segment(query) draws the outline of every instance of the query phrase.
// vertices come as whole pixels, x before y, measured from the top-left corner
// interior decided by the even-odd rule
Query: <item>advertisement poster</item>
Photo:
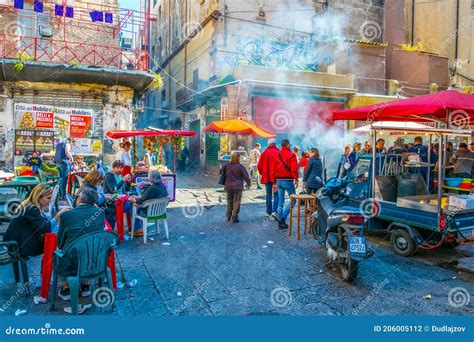
[[[48,153],[54,150],[54,131],[42,130],[37,130],[35,133],[34,141],[35,145],[35,151],[39,151],[43,154],[44,153]]]
[[[15,135],[15,155],[23,155],[35,151],[35,147],[34,142],[35,131],[33,130],[16,130]]]
[[[72,153],[75,154],[90,154],[92,150],[92,140],[90,139],[75,139],[75,143],[73,147],[72,148]]]
[[[53,129],[54,127],[54,114],[50,112],[37,112],[36,115],[36,128],[39,129]]]
[[[90,138],[92,134],[92,117],[90,116],[81,116],[71,115],[70,118],[70,136],[74,138],[84,139],[85,138]]]
[[[53,145],[69,137],[81,139],[81,141],[76,148],[77,153],[101,153],[102,150],[98,151],[102,144],[95,142],[94,147],[91,139],[93,132],[94,110],[90,109],[72,108],[58,107],[47,105],[40,105],[20,103],[15,103],[14,108],[15,128],[20,131],[29,130],[35,130],[38,132],[54,132],[54,136]],[[50,143],[51,133],[46,133],[38,136],[35,141],[38,145],[37,150],[50,151]],[[21,139],[19,144],[21,152],[29,147],[21,144],[27,143],[25,139]],[[84,139],[88,141],[82,141]]]

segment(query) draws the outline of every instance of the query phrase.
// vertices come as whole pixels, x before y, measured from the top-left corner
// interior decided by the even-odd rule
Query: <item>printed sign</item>
[[[35,133],[34,144],[35,142],[35,151],[38,151],[42,153],[48,153],[54,150],[54,131],[41,130],[37,130]]]
[[[16,130],[15,135],[15,154],[18,155],[23,155],[28,153],[32,153],[35,149],[34,141],[35,131],[33,130]]]
[[[36,115],[36,128],[41,129],[53,129],[54,127],[54,115],[53,113],[43,112],[37,112]]]
[[[71,115],[70,118],[70,136],[74,138],[79,138],[81,139],[86,138],[90,138],[92,134],[92,117],[88,116],[81,116]]]

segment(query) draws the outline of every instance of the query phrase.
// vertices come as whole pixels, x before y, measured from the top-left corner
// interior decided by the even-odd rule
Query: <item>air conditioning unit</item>
[[[43,25],[39,25],[38,30],[39,30],[39,34],[41,37],[45,37],[48,38],[53,36],[51,27],[49,26]]]

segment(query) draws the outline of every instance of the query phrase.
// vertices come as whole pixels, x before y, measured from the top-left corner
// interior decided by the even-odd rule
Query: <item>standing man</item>
[[[460,143],[458,151],[455,152],[450,159],[449,162],[454,165],[453,176],[457,178],[472,178],[472,171],[474,167],[474,152],[471,151],[466,143]]]
[[[71,150],[74,145],[75,141],[71,138],[67,138],[66,140],[57,144],[55,150],[55,156],[54,160],[59,171],[59,179],[60,195],[63,200],[66,195],[66,189],[68,177],[72,165],[74,160]]]
[[[256,143],[254,148],[250,152],[250,160],[249,167],[251,175],[251,178],[255,178],[256,182],[257,189],[263,189],[260,185],[260,175],[257,168],[258,163],[261,156],[260,149],[261,151],[261,145],[258,143]]]
[[[278,161],[276,171],[276,184],[278,192],[278,229],[288,229],[288,226],[285,221],[290,212],[290,203],[285,204],[285,193],[287,193],[289,197],[295,194],[298,187],[299,172],[298,171],[298,163],[296,154],[292,152],[289,140],[285,139],[281,141],[281,150],[278,156]]]
[[[132,146],[132,145],[128,140],[124,140],[120,145],[120,150],[116,155],[116,160],[121,160],[124,166],[122,176],[124,176],[131,173],[132,171],[132,159],[130,151]]]
[[[266,212],[267,216],[272,216],[277,217],[278,199],[278,195],[276,190],[274,187],[276,184],[276,180],[275,176],[276,172],[276,167],[278,163],[278,156],[280,151],[276,145],[275,139],[272,138],[268,140],[268,146],[265,150],[261,155],[258,161],[257,165],[257,169],[261,177],[261,183],[265,185],[266,195]]]
[[[382,138],[378,138],[376,142],[376,153],[379,154],[385,154],[386,152],[385,144],[385,140]]]

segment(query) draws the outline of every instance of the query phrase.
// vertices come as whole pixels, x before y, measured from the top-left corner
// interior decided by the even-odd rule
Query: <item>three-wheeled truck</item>
[[[407,160],[408,154],[380,154],[362,155],[347,176],[351,181],[346,190],[349,206],[361,209],[369,219],[367,227],[369,231],[390,233],[392,247],[396,253],[405,256],[410,256],[418,249],[433,249],[442,245],[454,247],[461,243],[474,242],[474,194],[469,190],[458,188],[457,191],[465,191],[465,196],[448,192],[453,188],[444,185],[446,158],[445,148],[448,136],[456,136],[471,137],[471,131],[441,129],[411,130],[428,138],[430,143],[436,139],[439,148],[438,163],[431,163],[431,151],[428,152],[428,162],[411,162]],[[381,130],[398,132],[401,128],[372,128],[372,138],[374,143]],[[437,176],[436,188],[431,185],[433,174]]]

